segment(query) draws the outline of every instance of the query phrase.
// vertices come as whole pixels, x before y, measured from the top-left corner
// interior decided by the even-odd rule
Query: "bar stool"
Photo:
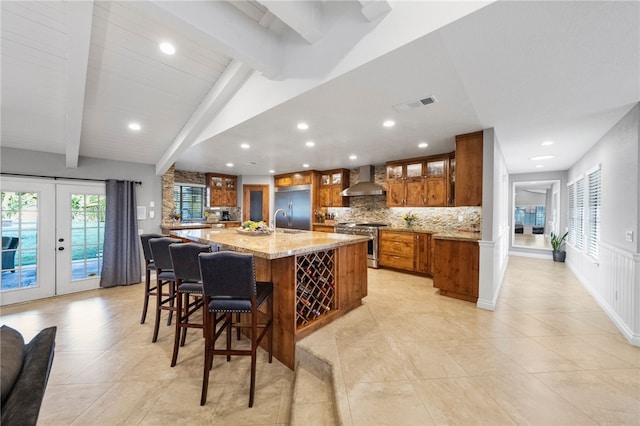
[[[188,328],[196,328],[203,329],[203,324],[189,321],[190,316],[204,307],[203,298],[203,289],[200,272],[198,253],[211,252],[211,246],[191,242],[181,244],[171,244],[169,248],[176,280],[177,293],[176,302],[176,323],[173,356],[172,355],[171,367],[175,366],[178,355],[179,347],[184,346]],[[194,297],[193,301],[189,298],[192,294]]]
[[[144,234],[140,235],[145,261],[145,281],[144,294],[143,309],[140,324],[144,324],[148,308],[149,297],[157,295],[155,286],[151,288],[150,280],[151,276],[151,272],[156,270],[156,266],[155,266],[148,241],[152,238],[161,238],[165,235],[149,233],[151,234]]]
[[[153,238],[149,240],[150,247],[157,273],[156,294],[157,292],[156,303],[156,315],[152,342],[156,342],[159,330],[159,326],[162,310],[169,310],[167,325],[170,325],[175,308],[174,304],[176,291],[175,290],[176,280],[169,250],[169,245],[174,244],[181,244],[183,240],[167,237]],[[167,291],[163,291],[163,285],[168,285]]]
[[[249,407],[253,406],[255,389],[256,359],[257,347],[268,332],[268,360],[272,363],[273,331],[273,284],[269,282],[256,282],[254,255],[227,251],[212,253],[200,253],[199,258],[205,301],[208,308],[205,312],[204,324],[205,334],[205,353],[201,405],[206,403],[208,386],[209,372],[212,367],[214,355],[226,355],[229,362],[231,355],[240,355],[251,356],[251,373]],[[232,327],[249,328],[251,332],[251,350],[231,349],[231,337]],[[216,341],[226,328],[226,349],[215,349]],[[250,316],[250,323],[233,322],[233,313],[241,313]],[[215,330],[215,317],[217,313],[223,314],[222,326]],[[266,314],[262,314],[258,309],[266,301]],[[266,321],[258,322],[258,317],[266,315]],[[262,329],[258,335],[258,328]]]

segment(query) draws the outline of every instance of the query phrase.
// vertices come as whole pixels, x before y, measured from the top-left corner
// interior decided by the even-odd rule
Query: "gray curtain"
[[[139,247],[139,240],[137,224],[135,185],[134,181],[106,180],[106,210],[103,261],[100,284],[101,287],[110,287],[134,284],[141,281],[141,265]]]

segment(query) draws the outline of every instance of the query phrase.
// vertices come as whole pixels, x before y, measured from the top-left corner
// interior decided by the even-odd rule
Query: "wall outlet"
[[[463,222],[464,218],[463,215],[458,215],[458,222]]]
[[[625,235],[626,242],[633,242],[633,231],[631,230],[626,230]]]
[[[150,210],[149,213],[149,218],[152,219],[155,217],[155,213],[154,210]]]
[[[154,201],[150,201],[149,203],[149,207],[151,208],[155,207],[155,205]]]

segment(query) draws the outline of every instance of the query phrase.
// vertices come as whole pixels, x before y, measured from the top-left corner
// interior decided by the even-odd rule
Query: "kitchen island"
[[[206,244],[215,244],[222,249],[254,254],[257,281],[271,281],[274,286],[274,339],[273,354],[278,360],[291,369],[295,367],[295,345],[298,340],[329,323],[360,305],[362,298],[367,295],[367,245],[368,237],[320,232],[289,230],[279,231],[270,235],[246,235],[238,233],[235,229],[195,229],[172,231],[171,235],[185,240]]]

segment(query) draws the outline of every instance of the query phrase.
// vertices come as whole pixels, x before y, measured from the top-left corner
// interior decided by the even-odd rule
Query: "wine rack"
[[[326,314],[335,307],[335,300],[334,250],[328,250],[296,256],[296,320],[297,328],[303,327],[312,321]]]

